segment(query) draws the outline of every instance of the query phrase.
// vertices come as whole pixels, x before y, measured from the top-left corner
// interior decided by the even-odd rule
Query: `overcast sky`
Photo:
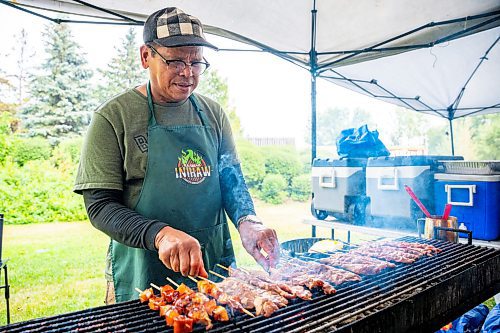
[[[208,49],[205,53],[207,59],[220,75],[228,80],[231,104],[236,108],[246,135],[253,136],[282,137],[295,137],[298,143],[303,142],[311,112],[311,88],[309,72],[270,54],[250,52],[215,52]],[[29,45],[37,51],[33,61],[38,64],[45,56],[41,36],[44,26],[51,22],[0,4],[0,36],[1,46],[0,55],[5,63],[13,65],[15,60],[12,54],[12,48],[16,45],[13,36],[23,28],[28,32]],[[104,68],[115,53],[114,48],[126,34],[128,27],[81,24],[71,24],[71,28],[76,40],[87,54],[87,59],[93,68]],[[359,108],[377,112],[380,130],[387,119],[386,111],[395,110],[395,106],[355,93],[320,79],[317,88],[317,112],[330,107],[337,107],[354,109]],[[208,36],[215,45],[222,48],[241,47],[233,42],[216,37]],[[137,27],[138,42],[142,43],[142,28]]]

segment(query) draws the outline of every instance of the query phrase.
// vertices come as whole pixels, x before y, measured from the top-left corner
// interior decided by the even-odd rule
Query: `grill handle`
[[[472,245],[472,231],[468,230],[457,229],[444,227],[436,226],[434,226],[434,239],[437,239],[437,232],[440,230],[445,231],[449,231],[457,233],[467,233],[468,245]]]

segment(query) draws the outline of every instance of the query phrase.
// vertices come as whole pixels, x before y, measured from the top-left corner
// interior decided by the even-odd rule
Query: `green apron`
[[[183,231],[197,239],[201,245],[205,269],[218,271],[216,264],[229,266],[235,262],[233,249],[226,218],[222,203],[218,169],[218,144],[215,130],[210,127],[206,114],[201,110],[195,95],[188,97],[200,118],[202,125],[161,126],[156,121],[149,82],[147,92],[149,112],[147,168],[142,188],[135,210],[142,215],[149,218],[167,222],[171,227]],[[159,285],[167,284],[166,276],[179,283],[183,282],[192,286],[192,281],[169,269],[159,260],[157,252],[127,246],[113,240],[110,244],[112,271],[117,303],[139,297],[134,288],[145,289],[150,287],[150,282]]]

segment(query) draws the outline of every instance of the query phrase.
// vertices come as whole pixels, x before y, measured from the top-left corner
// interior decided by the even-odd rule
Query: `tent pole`
[[[316,75],[313,73],[311,73],[311,146],[312,144],[311,151],[312,158],[311,163],[316,158],[317,154],[316,148],[317,144],[316,139]]]
[[[453,125],[452,120],[454,119],[449,119],[450,134],[451,144],[451,148],[452,156],[455,156],[454,144],[454,140]]]
[[[311,158],[311,166],[317,154],[316,147],[316,107],[316,81],[318,76],[317,68],[318,70],[317,62],[316,39],[316,17],[317,13],[316,4],[316,0],[313,0],[313,7],[311,11],[311,25],[311,48],[309,54],[310,59],[311,87]]]

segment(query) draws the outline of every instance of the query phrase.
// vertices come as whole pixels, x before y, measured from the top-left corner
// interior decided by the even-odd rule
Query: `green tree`
[[[408,145],[417,138],[423,139],[429,127],[425,125],[431,115],[426,115],[402,108],[400,108],[394,111],[394,116],[390,118],[394,122],[392,125],[392,130],[389,134],[390,143],[394,145],[406,146]]]
[[[236,112],[235,108],[230,105],[229,100],[229,90],[227,82],[227,79],[221,77],[217,71],[212,69],[210,69],[205,72],[201,78],[197,91],[201,94],[211,98],[219,103],[225,111],[230,121],[233,133],[235,137],[240,137],[242,133],[240,120]]]
[[[330,146],[336,144],[336,139],[342,130],[350,128],[357,128],[367,123],[371,127],[373,127],[373,122],[369,111],[358,108],[352,109],[334,107],[336,108],[329,108],[318,113],[317,118],[317,144],[320,145]],[[306,137],[307,142],[311,141],[310,125],[308,125],[309,129],[307,132]]]
[[[136,28],[130,27],[125,37],[121,40],[121,44],[115,47],[116,52],[116,56],[112,58],[106,69],[97,71],[102,75],[102,84],[99,84],[96,93],[96,98],[101,101],[105,100],[128,89],[147,81],[147,71],[141,67],[139,52],[139,47],[136,42]]]
[[[439,126],[430,127],[427,131],[426,136],[427,137],[428,153],[431,155],[447,155],[451,153],[451,146],[449,133],[449,129],[447,125],[443,125]]]
[[[30,84],[31,100],[23,110],[23,124],[28,130],[30,136],[42,136],[57,142],[61,137],[76,135],[80,135],[88,125],[95,103],[91,97],[90,80],[93,74],[91,70],[87,68],[87,61],[84,53],[80,51],[80,46],[74,41],[69,26],[65,24],[55,25],[51,24],[46,26],[42,35],[44,39],[45,49],[47,57],[42,64],[40,73],[33,76]]]
[[[474,159],[492,160],[496,160],[500,159],[500,114],[490,114],[488,115],[476,116],[468,118],[469,122],[468,123],[472,139],[472,143],[474,147]]]

